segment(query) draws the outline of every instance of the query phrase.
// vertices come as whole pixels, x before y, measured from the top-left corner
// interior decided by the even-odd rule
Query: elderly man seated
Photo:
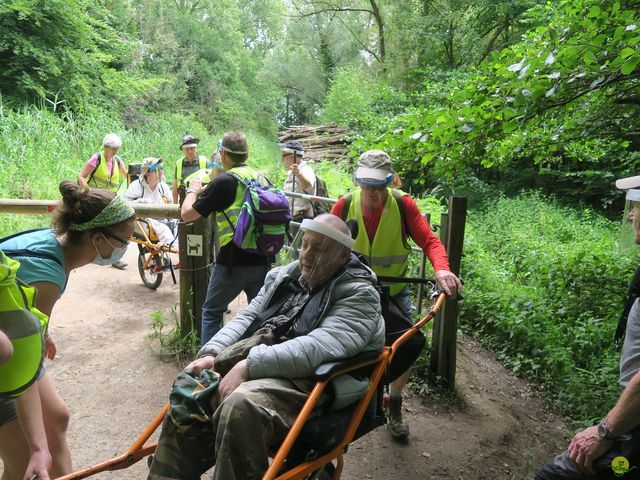
[[[268,458],[284,439],[314,385],[311,376],[317,367],[325,363],[352,357],[363,352],[383,350],[384,326],[375,274],[351,253],[353,242],[347,225],[336,216],[325,214],[313,220],[305,219],[293,245],[300,239],[299,260],[270,271],[260,292],[249,305],[215,335],[200,351],[197,359],[189,364],[173,386],[171,412],[166,418],[148,478],[154,480],[198,478],[215,463],[213,480],[260,479],[269,466]],[[181,414],[173,396],[185,371],[204,379],[203,373],[208,372],[214,383],[218,380],[217,391],[208,398],[201,423],[197,426],[179,421]]]

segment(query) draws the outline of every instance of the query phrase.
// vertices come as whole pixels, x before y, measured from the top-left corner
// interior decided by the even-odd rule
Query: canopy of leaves
[[[490,167],[501,168],[520,163],[536,165],[540,172],[559,170],[566,172],[566,180],[605,182],[610,190],[612,177],[628,170],[637,162],[640,143],[639,96],[640,30],[636,25],[637,10],[629,3],[595,0],[564,0],[557,6],[548,5],[533,9],[528,15],[533,18],[546,20],[543,25],[528,33],[522,41],[493,55],[461,81],[444,85],[444,98],[437,103],[418,106],[395,118],[391,127],[380,136],[377,131],[360,142],[360,148],[381,148],[390,151],[420,185],[425,167],[449,176],[464,171],[479,171]],[[427,90],[438,87],[427,85]]]
[[[128,62],[133,46],[129,38],[120,34],[111,24],[109,12],[98,2],[90,2],[86,0],[60,1],[40,1],[8,0],[0,4],[0,55],[3,67],[0,71],[0,92],[6,100],[18,103],[45,101],[56,108],[62,105],[76,109],[84,108],[89,104],[114,103],[149,90],[156,82],[152,77],[144,81],[131,72],[125,73],[121,68],[123,62]]]

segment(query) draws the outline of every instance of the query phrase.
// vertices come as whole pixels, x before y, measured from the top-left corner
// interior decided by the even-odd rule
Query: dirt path
[[[90,265],[73,273],[64,297],[57,304],[52,317],[52,330],[58,344],[59,356],[48,368],[60,393],[72,410],[69,437],[75,468],[92,465],[124,451],[165,402],[177,367],[159,360],[150,349],[147,338],[150,313],[157,311],[166,312],[178,303],[178,289],[167,277],[157,291],[148,290],[141,284],[136,267],[136,252],[132,247],[127,253],[128,271]],[[346,480],[375,479],[531,479],[531,474],[546,458],[566,445],[567,429],[561,421],[546,414],[528,386],[505,371],[491,354],[464,337],[459,344],[458,383],[461,401],[454,403],[441,399],[409,397],[406,412],[411,422],[410,442],[406,445],[393,443],[384,429],[379,429],[351,446],[342,478]],[[102,474],[95,478],[110,479],[146,479],[146,462],[141,462],[125,471]],[[233,311],[242,306],[237,299],[232,306]]]

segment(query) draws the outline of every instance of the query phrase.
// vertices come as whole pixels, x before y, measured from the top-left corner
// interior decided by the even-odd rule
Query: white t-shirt
[[[296,178],[295,188],[294,190],[293,173],[289,170],[284,185],[283,190],[286,191],[311,195],[315,194],[315,187],[316,177],[312,168],[304,162],[299,163],[299,171],[301,176],[311,184],[311,189],[308,191],[304,191],[300,183]],[[307,214],[307,216],[312,217],[309,213],[312,207],[310,201],[307,199],[295,198],[287,196],[288,199],[292,216],[295,217],[301,216]]]
[[[147,203],[160,204],[171,203],[172,197],[172,193],[167,184],[163,181],[159,182],[154,190],[148,185],[145,179],[139,179],[131,183],[127,189],[124,196],[125,199],[136,203]]]

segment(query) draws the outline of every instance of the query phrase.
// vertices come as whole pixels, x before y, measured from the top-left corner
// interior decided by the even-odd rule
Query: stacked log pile
[[[319,126],[305,125],[292,126],[279,133],[279,142],[283,143],[289,140],[298,140],[303,144],[305,151],[304,160],[311,162],[325,160],[337,162],[346,157],[348,150],[348,141],[345,139],[353,133],[335,124],[328,124]]]

